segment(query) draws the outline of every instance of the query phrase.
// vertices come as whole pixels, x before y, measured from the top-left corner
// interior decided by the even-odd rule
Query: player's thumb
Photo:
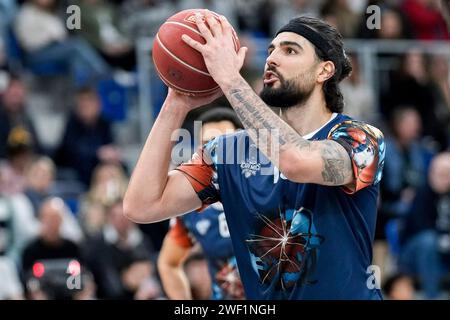
[[[241,69],[244,63],[245,59],[248,49],[247,47],[241,47],[239,50],[237,55],[238,55],[240,67]]]

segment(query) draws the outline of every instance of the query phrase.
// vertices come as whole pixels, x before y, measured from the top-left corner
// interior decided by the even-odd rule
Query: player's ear
[[[335,71],[335,66],[333,62],[331,61],[325,61],[321,63],[320,62],[319,70],[319,74],[317,80],[319,83],[323,83],[324,82],[331,78],[334,75]]]

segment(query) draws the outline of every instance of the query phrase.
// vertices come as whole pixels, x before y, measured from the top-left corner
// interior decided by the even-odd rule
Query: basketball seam
[[[158,33],[156,36],[158,42],[161,46],[163,50],[167,52],[170,56],[180,63],[192,70],[204,75],[207,76],[211,77],[212,76],[208,73],[198,69],[190,65],[186,62],[182,60],[173,54],[170,50],[166,48],[160,39]]]
[[[187,93],[206,93],[214,91],[218,89],[220,87],[218,86],[217,86],[211,89],[203,90],[192,90],[184,89],[174,84],[170,81],[164,77],[158,68],[157,64],[155,62],[155,67],[162,80],[167,84],[165,85],[169,85],[180,91]]]
[[[188,29],[197,34],[201,36],[202,36],[200,32],[189,26],[179,22],[175,21],[166,21],[165,24],[173,24],[184,27],[188,28]]]

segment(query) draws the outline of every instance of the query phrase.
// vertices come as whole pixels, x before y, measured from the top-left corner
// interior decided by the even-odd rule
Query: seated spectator
[[[25,171],[25,192],[16,194],[11,198],[16,214],[20,213],[32,220],[28,224],[34,225],[35,224],[39,225],[38,219],[41,206],[52,196],[58,195],[52,189],[54,182],[56,172],[56,168],[52,160],[43,156],[32,160],[30,164]],[[67,207],[64,205],[61,233],[64,238],[69,239],[75,242],[80,242],[83,237],[81,229],[76,219]]]
[[[52,160],[48,157],[42,156],[34,159],[26,171],[26,185],[25,189],[24,194],[28,199],[33,208],[34,214],[37,217],[39,209],[44,201],[51,195],[51,189],[53,185],[56,173],[56,167]]]
[[[143,298],[141,290],[152,295],[146,297],[147,299],[159,297],[161,293],[160,289],[156,290],[149,290],[148,285],[153,276],[155,270],[151,255],[153,250],[149,241],[136,226],[123,215],[122,201],[118,200],[107,209],[108,222],[100,232],[86,243],[85,250],[85,256],[88,267],[92,272],[98,289],[97,294],[98,298],[103,299],[130,299]]]
[[[400,270],[410,275],[416,275],[424,292],[425,298],[432,299],[441,298],[441,279],[450,272],[450,151],[438,154],[433,160],[430,169],[428,183],[419,190],[411,207],[411,211],[408,215],[401,236],[401,254],[399,262]]]
[[[22,267],[24,274],[24,278],[28,279],[34,263],[41,260],[47,260],[67,258],[74,259],[82,262],[81,257],[80,249],[77,244],[61,236],[61,227],[63,219],[65,207],[63,201],[58,198],[52,198],[45,201],[40,208],[39,217],[41,224],[39,236],[26,247],[23,253],[22,262]],[[41,294],[45,294],[45,292],[40,292]]]
[[[438,150],[444,150],[447,145],[447,141],[444,128],[440,127],[436,113],[437,103],[431,83],[430,76],[426,67],[425,56],[421,51],[413,49],[406,53],[401,61],[400,68],[391,75],[389,80],[389,84],[382,94],[381,99],[382,113],[385,119],[389,119],[396,107],[403,105],[409,105],[414,107],[419,113],[422,120],[423,135],[438,143],[434,147]]]
[[[438,121],[437,126],[443,129],[442,130],[443,139],[448,141],[447,145],[450,149],[450,126],[448,125],[450,122],[450,83],[449,74],[450,74],[448,57],[445,55],[439,55],[435,54],[429,60],[429,65],[431,84],[436,103],[436,117]]]
[[[357,55],[353,54],[348,56],[350,56],[352,64],[352,72],[349,77],[345,79],[339,84],[345,101],[345,113],[355,119],[361,120],[370,123],[374,123],[378,115],[374,103],[374,94],[373,90],[364,80],[360,71],[360,64]]]
[[[81,18],[81,24],[83,27],[76,31],[95,48],[111,66],[130,71],[134,69],[136,64],[135,51],[132,44],[128,38],[123,35],[118,25],[119,20],[118,13],[118,8],[113,4],[108,1],[102,0],[80,0],[75,2],[80,8],[82,13]]]
[[[40,208],[39,216],[39,220],[41,224],[40,233],[37,239],[30,243],[24,251],[23,256],[23,271],[28,271],[36,260],[43,259],[72,258],[80,259],[80,254],[78,245],[71,241],[61,237],[61,228],[63,220],[65,207],[63,201],[58,198],[52,198],[45,201]]]
[[[34,152],[41,152],[41,146],[34,126],[26,111],[26,96],[27,94],[25,86],[23,82],[20,78],[13,76],[9,76],[9,77],[5,91],[2,93],[0,101],[0,158],[6,158],[6,149],[8,137],[13,129],[17,127],[24,128],[30,135],[33,145]]]
[[[359,17],[356,13],[352,11],[347,1],[348,0],[326,0],[322,5],[320,12],[321,17],[331,25],[335,26],[344,38],[353,38],[357,29],[356,28],[359,23]]]
[[[85,186],[89,185],[92,173],[95,167],[101,162],[120,164],[120,154],[117,148],[113,144],[113,139],[111,129],[111,123],[101,116],[101,103],[97,93],[94,89],[87,87],[79,89],[76,95],[76,103],[74,111],[69,118],[66,126],[64,135],[56,157],[57,163],[62,166],[74,169],[78,176],[78,178]]]
[[[106,222],[106,217],[104,209],[123,197],[128,184],[128,180],[122,167],[114,164],[99,164],[94,171],[90,187],[86,194],[82,195],[81,204],[80,220],[84,230],[87,235],[92,235],[101,230]]]
[[[422,40],[450,40],[450,34],[447,29],[445,20],[441,13],[441,8],[438,0],[404,0],[401,6],[402,11],[406,14],[411,24],[415,38]]]
[[[33,147],[31,135],[27,130],[22,127],[15,127],[10,133],[6,145],[6,160],[0,162],[0,192],[9,195],[17,194],[23,192],[26,184],[25,175],[25,171],[32,158],[33,154],[32,150]]]
[[[383,286],[384,297],[389,300],[411,300],[415,299],[415,288],[413,279],[409,275],[398,273],[400,274],[395,274],[389,277],[386,281]]]
[[[109,67],[101,57],[84,41],[80,39],[69,38],[68,32],[65,25],[58,15],[58,2],[55,0],[27,0],[19,10],[15,23],[15,32],[20,44],[25,51],[26,55],[25,59],[27,63],[34,65],[38,65],[42,63],[57,63],[66,66],[72,74],[75,84],[80,85],[84,85],[90,81],[94,81],[107,76],[109,71]]]

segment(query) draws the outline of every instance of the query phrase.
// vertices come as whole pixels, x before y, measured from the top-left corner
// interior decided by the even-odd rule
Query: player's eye
[[[297,53],[296,50],[292,49],[294,48],[288,47],[287,46],[286,51],[288,54],[296,54]]]

